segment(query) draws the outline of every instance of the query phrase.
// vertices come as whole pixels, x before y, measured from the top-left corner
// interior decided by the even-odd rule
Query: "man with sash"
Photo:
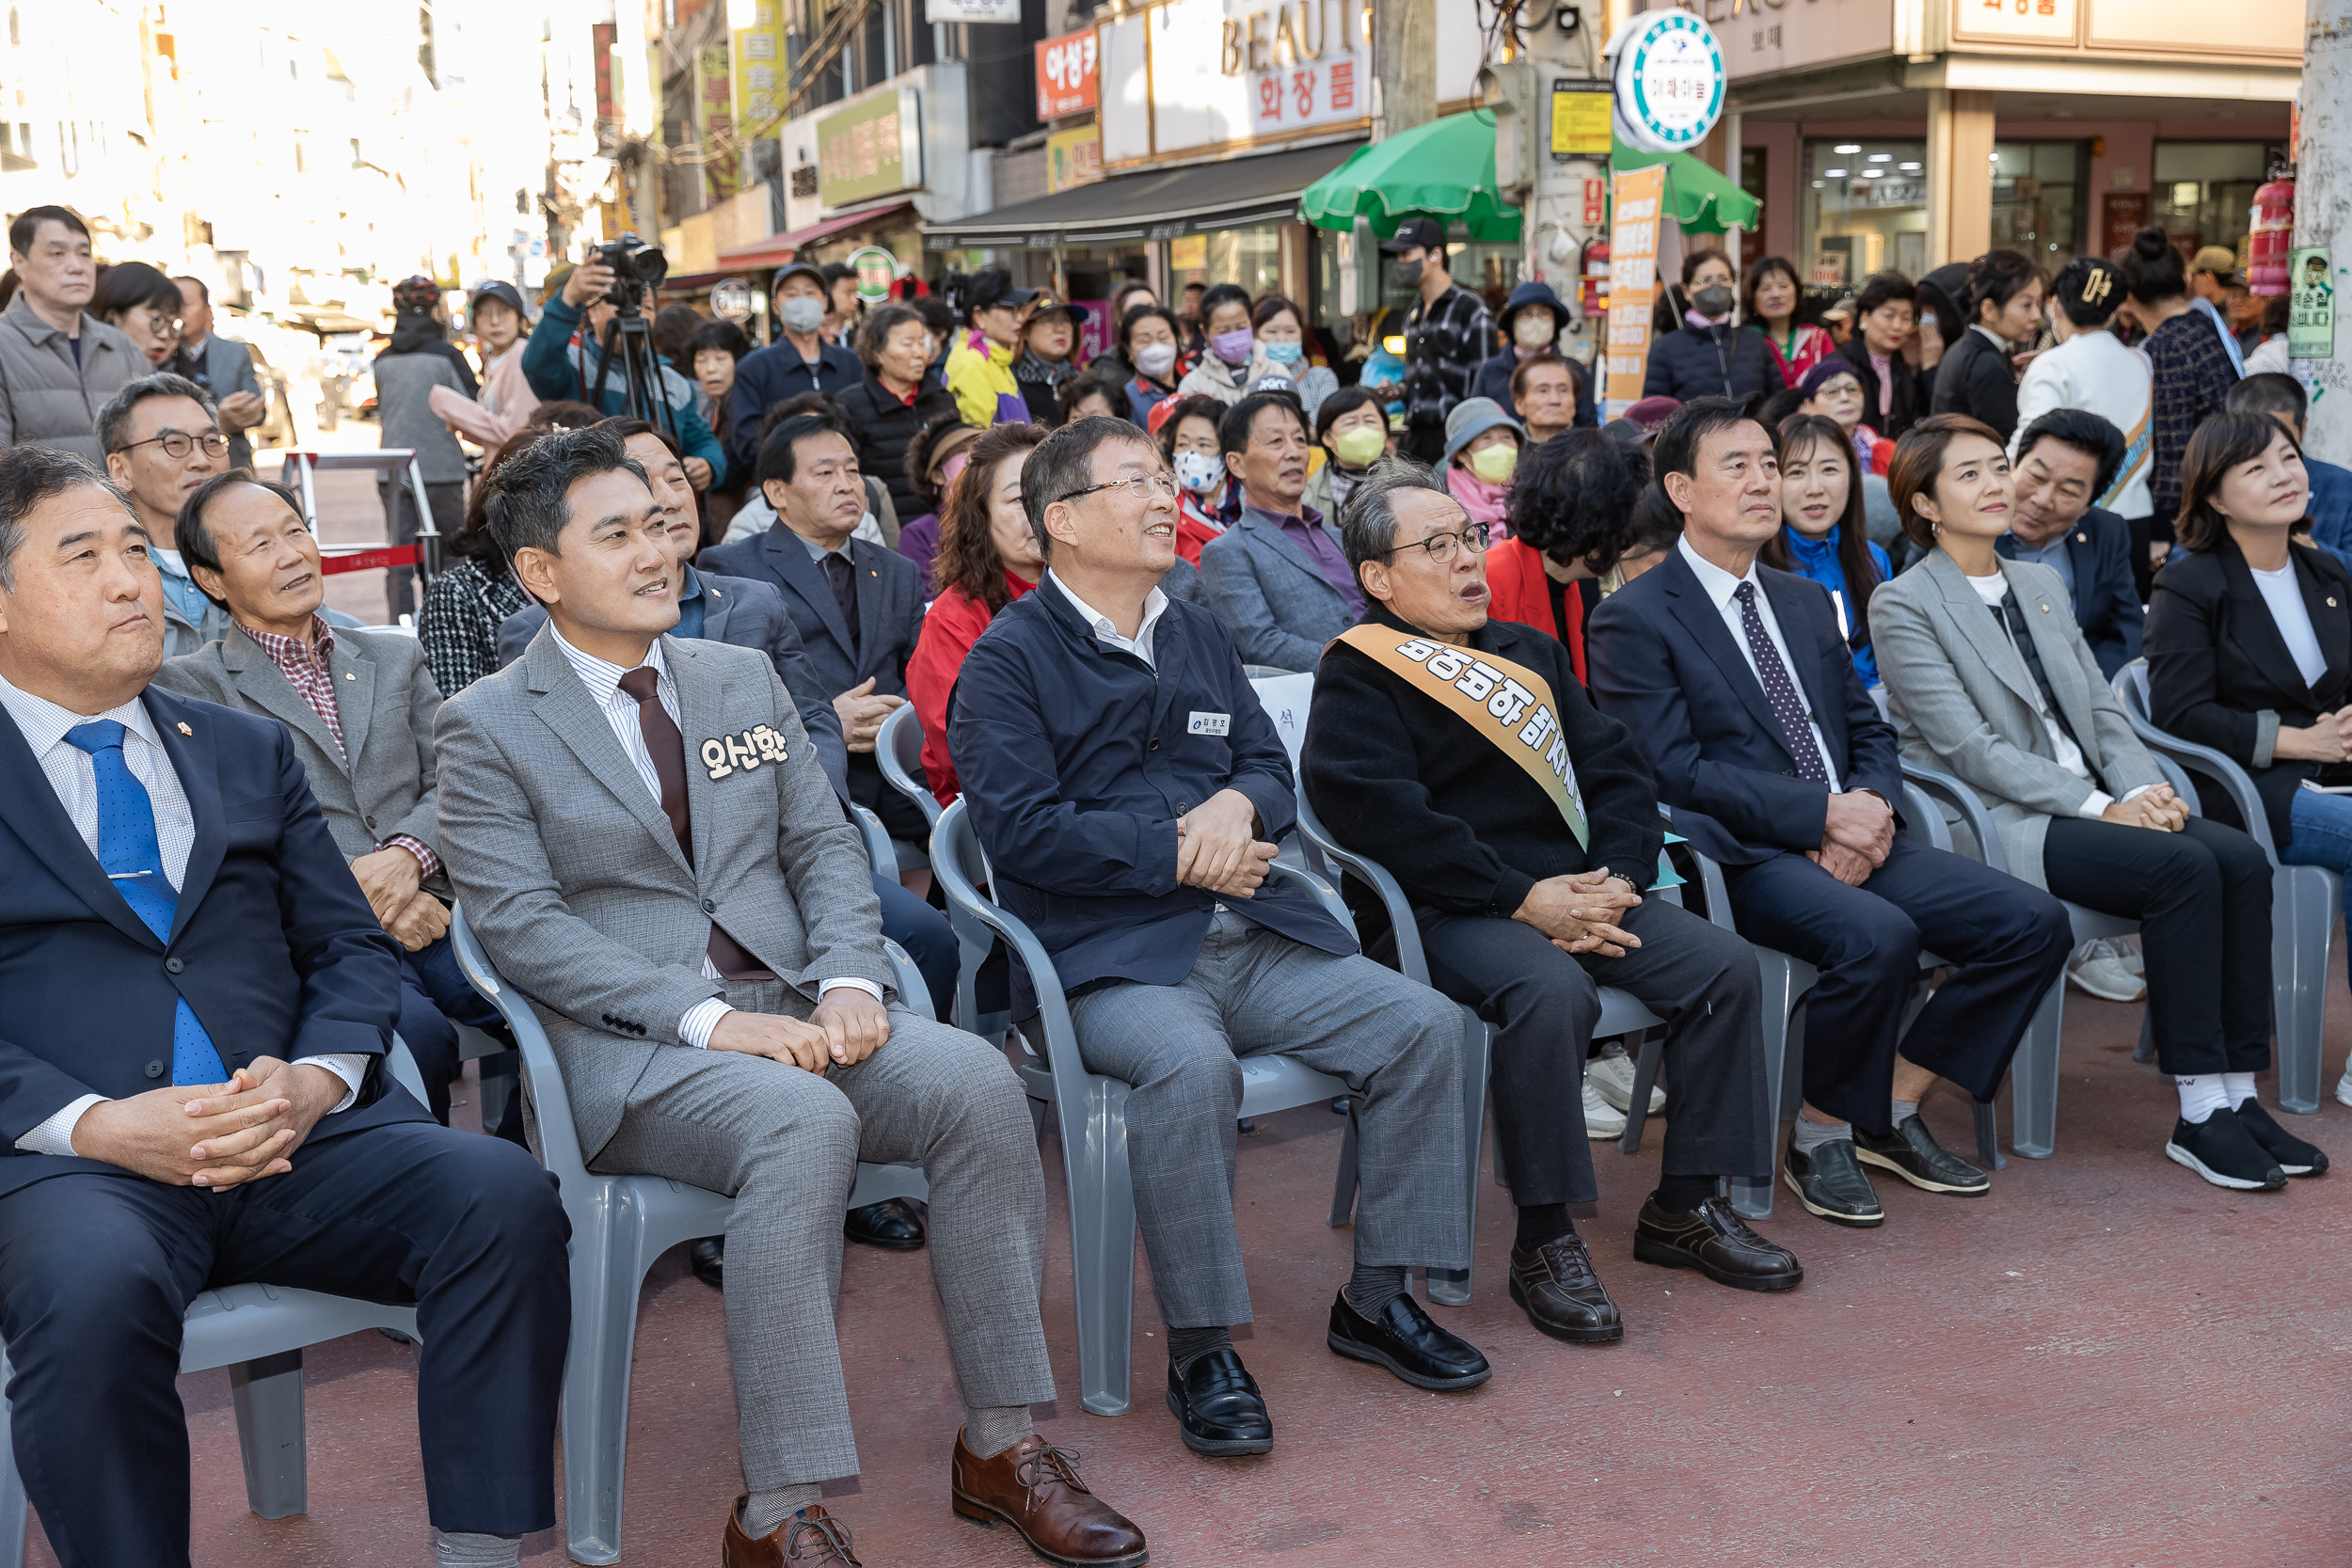
[[[1509,1291],[1539,1332],[1568,1342],[1613,1342],[1624,1327],[1567,1211],[1598,1198],[1583,1120],[1581,1078],[1604,985],[1625,989],[1669,1022],[1665,1058],[1677,1105],[1665,1133],[1661,1180],[1637,1219],[1634,1256],[1751,1291],[1787,1291],[1804,1277],[1797,1258],[1751,1230],[1722,1196],[1724,1178],[1762,1178],[1772,1165],[1756,961],[1744,941],[1657,895],[1664,826],[1650,774],[1629,732],[1592,707],[1559,641],[1529,626],[1488,619],[1486,533],[1427,469],[1401,460],[1382,466],[1352,494],[1341,523],[1343,545],[1371,608],[1322,658],[1300,765],[1307,794],[1330,833],[1390,869],[1412,904],[1433,983],[1495,1026],[1492,1087],[1497,1135],[1518,1216]],[[1396,944],[1377,900],[1351,882],[1351,900],[1375,955]]]
[[[1491,1375],[1481,1353],[1433,1322],[1407,1292],[1409,1268],[1460,1270],[1469,1264],[1459,1012],[1441,996],[1359,955],[1354,938],[1298,883],[1267,873],[1296,812],[1289,758],[1217,621],[1157,586],[1176,560],[1177,486],[1156,446],[1130,421],[1097,417],[1066,424],[1028,455],[1020,479],[1026,516],[1049,568],[1038,590],[1000,611],[964,661],[949,703],[949,751],[1000,900],[1045,946],[1066,994],[1085,1066],[1126,1085],[1126,1149],[1137,1217],[1168,1336],[1168,1400],[1187,1448],[1206,1455],[1263,1454],[1272,1447],[1271,1418],[1228,1330],[1253,1320],[1232,1201],[1242,1057],[1279,1052],[1348,1084],[1359,1139],[1353,1274],[1329,1308],[1326,1343],[1337,1354],[1382,1367],[1417,1389],[1463,1390]],[[1038,1011],[1026,974],[1015,965],[1014,1019]]]

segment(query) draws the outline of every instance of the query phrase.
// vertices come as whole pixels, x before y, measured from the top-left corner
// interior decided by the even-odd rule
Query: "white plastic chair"
[[[250,1511],[265,1519],[307,1513],[307,1445],[303,1381],[304,1348],[370,1328],[389,1328],[418,1340],[417,1310],[280,1286],[244,1283],[200,1292],[184,1313],[180,1371],[184,1374],[228,1366]],[[8,1402],[0,1396],[0,1568],[23,1568],[29,1504],[14,1457]],[[385,1068],[422,1106],[425,1087],[405,1045],[396,1035]],[[0,1389],[11,1375],[4,1352],[0,1352]]]
[[[961,799],[947,806],[933,829],[933,868],[951,901],[1004,942],[1014,961],[1025,965],[1038,999],[1042,1047],[1025,1040],[1030,1058],[1017,1068],[1030,1098],[1052,1107],[1058,1120],[1071,1218],[1082,1407],[1096,1415],[1119,1416],[1129,1410],[1136,1222],[1126,1143],[1126,1083],[1089,1071],[1081,1060],[1066,997],[1050,957],[1025,925],[977,891],[991,877]],[[1291,1058],[1273,1053],[1242,1058],[1243,1091],[1238,1115],[1247,1118],[1352,1094],[1344,1081],[1314,1070]],[[1344,1136],[1329,1224],[1346,1223],[1355,1192],[1355,1123],[1352,1115]],[[1353,930],[1353,924],[1334,891],[1304,871],[1277,864],[1271,875],[1296,879]]]
[[[659,1177],[597,1175],[587,1170],[559,1065],[529,1001],[499,976],[459,908],[452,911],[450,940],[468,978],[502,1014],[521,1051],[523,1085],[535,1123],[534,1152],[555,1177],[571,1227],[572,1329],[564,1378],[561,1418],[567,1552],[578,1562],[607,1565],[619,1560],[630,1368],[643,1278],[660,1254],[684,1242],[724,1233],[733,1201],[723,1195]],[[929,1188],[917,1166],[860,1164],[847,1208],[896,1197],[924,1198]],[[910,958],[894,943],[883,944],[907,1007],[931,1018],[929,996]]]
[[[2263,803],[2246,771],[2224,753],[2169,734],[2153,725],[2144,658],[2124,666],[2115,677],[2115,690],[2135,731],[2153,752],[2212,783],[2232,800],[2245,831],[2257,842],[2273,866],[2273,948],[2274,1016],[2279,1043],[2279,1103],[2286,1110],[2308,1114],[2318,1109],[2322,1086],[2324,1035],[2332,932],[2343,900],[2343,878],[2335,871],[2317,866],[2281,864]],[[2193,811],[2198,810],[2197,792],[2181,780],[2175,784]]]

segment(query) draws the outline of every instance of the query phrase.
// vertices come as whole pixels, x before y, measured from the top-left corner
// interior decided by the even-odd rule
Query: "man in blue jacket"
[[[2033,420],[2019,436],[2014,469],[2016,499],[2010,532],[1994,542],[2000,556],[2049,565],[2066,585],[2080,629],[2106,680],[2140,655],[2145,612],[2131,570],[2131,526],[2125,519],[2090,504],[2113,483],[2128,450],[2123,436],[2109,420],[2085,410],[2060,408]]]
[[[86,461],[47,448],[0,453],[0,1130],[14,1156],[0,1160],[0,1326],[15,1373],[8,1389],[25,1490],[67,1568],[189,1564],[189,1443],[176,1380],[184,1309],[207,1287],[254,1281],[419,1307],[418,1421],[438,1562],[516,1565],[522,1535],[553,1526],[553,1422],[570,1321],[565,1222],[550,1178],[513,1144],[442,1128],[383,1071],[400,1005],[398,955],[344,862],[281,724],[151,687],[162,657],[163,601],[145,528]]]
[[[533,392],[543,400],[590,402],[601,358],[602,331],[616,309],[606,298],[616,278],[612,269],[592,258],[564,275],[559,292],[544,301],[541,316],[524,347],[523,371]],[[689,482],[698,494],[724,481],[729,467],[721,442],[696,409],[694,386],[666,364],[660,367],[661,392],[682,451]],[[600,410],[610,416],[628,412],[627,378],[617,362],[606,377]]]
[[[1467,1266],[1459,1013],[1440,996],[1360,956],[1353,936],[1299,886],[1266,871],[1296,812],[1289,759],[1220,626],[1205,610],[1168,598],[1157,585],[1175,560],[1177,484],[1151,439],[1127,420],[1094,417],[1067,425],[1031,452],[1021,474],[1025,510],[1049,568],[1039,590],[1001,611],[966,658],[949,703],[951,757],[1001,899],[1045,944],[1065,989],[1087,1067],[1129,1084],[1127,1135],[1136,1210],[1168,1338],[1168,1399],[1187,1447],[1209,1456],[1267,1452],[1273,1433],[1263,1399],[1231,1342],[1230,1326],[1252,1320],[1232,1200],[1242,1057],[1278,1051],[1345,1080],[1354,1091],[1362,1187],[1355,1226],[1355,1272],[1331,1307],[1327,1342],[1336,1354],[1383,1366],[1416,1388],[1467,1389],[1491,1375],[1484,1356],[1429,1319],[1406,1290],[1409,1269]],[[1015,1018],[1037,1011],[1027,979],[1016,965]]]

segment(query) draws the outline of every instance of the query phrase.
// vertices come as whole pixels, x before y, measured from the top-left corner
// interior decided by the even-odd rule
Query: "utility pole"
[[[1435,0],[1373,0],[1375,89],[1373,135],[1375,142],[1427,123],[1436,118],[1436,78],[1437,31]]]
[[[1605,231],[1609,96],[1601,80],[1602,8],[1597,0],[1533,0],[1518,9],[1514,60],[1490,62],[1484,81],[1497,116],[1497,177],[1504,197],[1524,214],[1522,278],[1549,283],[1577,319],[1561,349],[1589,362],[1599,318],[1585,322],[1578,306],[1582,246]],[[1598,126],[1599,144],[1575,147],[1580,123]]]
[[[2308,0],[2296,175],[2294,245],[2325,249],[2338,332],[2342,330],[2347,283],[2352,285],[2352,0]],[[2352,461],[2352,370],[2337,353],[2325,357],[2294,361],[2312,393],[2308,444],[2315,456],[2338,464]]]

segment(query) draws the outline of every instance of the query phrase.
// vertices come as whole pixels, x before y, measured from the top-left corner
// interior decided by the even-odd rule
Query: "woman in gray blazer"
[[[1915,424],[1899,445],[1888,480],[1908,537],[1928,553],[1913,569],[1875,591],[1868,609],[1873,643],[1906,759],[1955,774],[1986,800],[2010,872],[2062,898],[2141,924],[2157,1061],[2177,1085],[2182,1114],[2164,1152],[2217,1186],[2266,1190],[2326,1166],[2325,1155],[2281,1130],[2253,1097],[2253,1075],[2269,1066],[2271,875],[2266,858],[2246,833],[2188,814],[2130,727],[2075,623],[2061,581],[2050,568],[1996,555],[2014,506],[2008,459],[1994,432],[1969,417],[1945,415]]]

